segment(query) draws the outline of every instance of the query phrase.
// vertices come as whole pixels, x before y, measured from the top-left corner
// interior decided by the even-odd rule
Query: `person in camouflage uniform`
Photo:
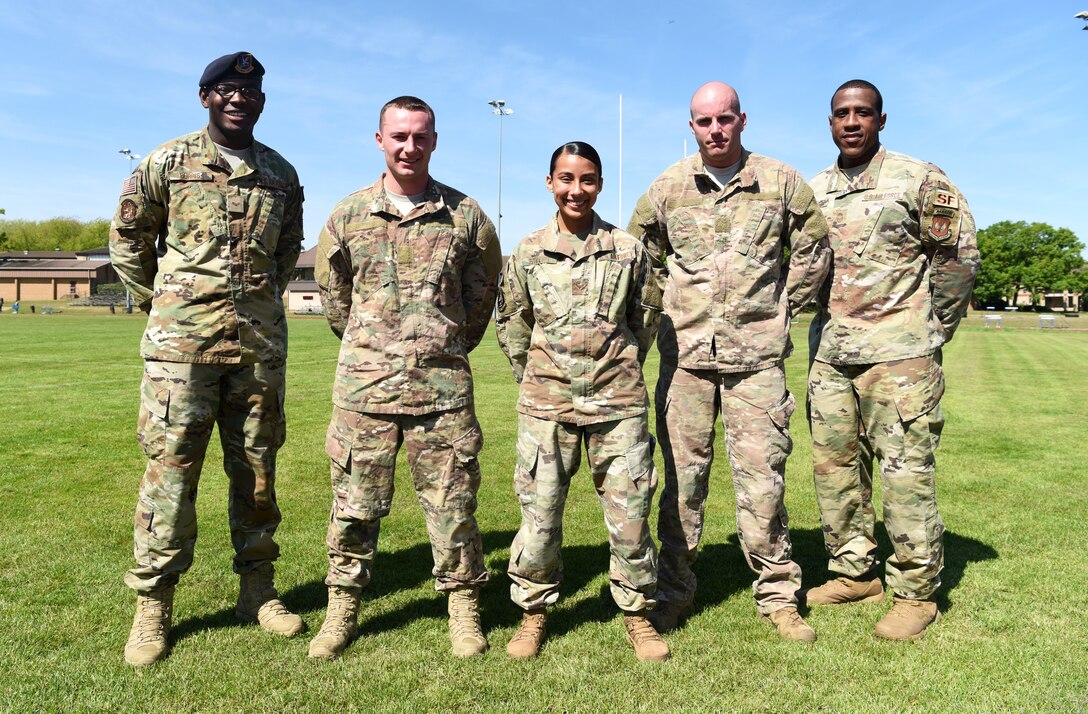
[[[387,169],[375,183],[352,194],[338,203],[319,236],[315,272],[328,323],[342,342],[333,390],[334,411],[327,437],[334,499],[327,533],[329,608],[324,624],[310,646],[310,657],[334,658],[344,650],[355,633],[361,591],[370,581],[381,519],[391,511],[396,454],[404,443],[416,492],[425,515],[432,548],[437,591],[449,593],[450,637],[456,656],[481,655],[488,647],[479,622],[478,589],[487,579],[475,513],[481,473],[477,459],[483,438],[474,412],[472,378],[468,355],[482,340],[493,309],[502,256],[493,225],[473,199],[429,177],[429,161],[437,141],[433,110],[419,98],[404,96],[390,101],[381,109],[376,141],[385,154]]]
[[[796,597],[802,571],[792,559],[784,500],[784,465],[792,447],[788,427],[796,400],[786,389],[783,362],[792,350],[789,332],[791,318],[813,298],[830,265],[826,224],[808,186],[796,170],[778,161],[743,150],[739,137],[747,121],[734,89],[717,81],[702,86],[692,98],[690,126],[699,144],[699,153],[669,167],[639,200],[628,230],[646,244],[663,297],[664,310],[658,341],[662,367],[655,395],[658,438],[662,446],[666,470],[658,528],[661,545],[658,608],[653,615],[659,630],[673,629],[691,610],[697,583],[692,568],[700,541],[712,459],[715,418],[720,411],[736,495],[738,528],[745,557],[758,576],[753,588],[758,612],[786,638],[813,642],[815,634],[797,612]]]
[[[545,608],[557,601],[563,573],[561,555],[563,513],[571,478],[578,469],[583,441],[609,534],[611,593],[624,615],[627,636],[640,660],[667,660],[669,649],[645,617],[654,604],[657,560],[647,521],[657,478],[646,414],[648,400],[641,367],[657,332],[661,298],[642,245],[630,235],[600,219],[593,209],[602,185],[601,160],[593,147],[583,142],[569,142],[554,151],[546,182],[559,209],[549,224],[520,241],[501,277],[496,328],[499,340],[520,385],[518,442],[514,486],[522,508],[522,523],[512,545],[508,571],[513,601],[524,611],[523,622],[506,649],[513,659],[536,656],[544,636]]]
[[[201,76],[199,96],[210,117],[207,128],[168,142],[150,153],[124,183],[110,234],[111,262],[141,310],[149,315],[140,350],[145,361],[138,434],[148,462],[140,489],[135,521],[135,567],[128,572],[125,583],[137,591],[137,612],[125,652],[126,661],[142,666],[165,657],[176,582],[190,568],[197,534],[195,500],[206,449],[214,426],[218,424],[230,486],[229,512],[235,571],[242,576],[237,615],[288,637],[304,630],[303,620],[287,611],[272,585],[272,563],[280,553],[273,537],[281,518],[275,495],[276,453],[285,440],[284,397],[287,333],[282,297],[301,249],[303,192],[295,170],[281,155],[253,139],[253,129],[266,102],[262,88],[263,67],[250,53],[239,52],[214,60]]]
[[[872,459],[877,457],[883,481],[883,515],[895,554],[886,563],[887,582],[894,594],[894,606],[875,628],[876,635],[894,640],[923,637],[926,627],[940,617],[933,595],[940,583],[943,526],[937,507],[934,477],[934,455],[944,422],[939,402],[945,388],[939,349],[950,340],[968,305],[979,262],[973,219],[964,197],[937,166],[886,150],[878,139],[886,120],[878,88],[862,79],[844,83],[833,95],[829,120],[832,137],[839,150],[838,162],[812,179],[813,190],[830,225],[834,267],[818,298],[819,312],[810,329],[809,417],[813,441],[814,478],[830,569],[837,577],[804,594],[809,605],[884,600],[885,592],[876,569],[875,515],[872,503]]]

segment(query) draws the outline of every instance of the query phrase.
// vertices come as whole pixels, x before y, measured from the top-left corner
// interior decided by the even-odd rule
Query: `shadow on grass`
[[[956,589],[969,565],[973,563],[997,559],[1000,555],[992,546],[972,538],[946,530],[943,537],[944,551],[944,568],[941,573],[941,585],[935,597],[940,609],[945,612],[952,607]],[[818,529],[790,529],[794,552],[794,560],[801,566],[803,575],[803,587],[813,587],[821,584],[831,577],[827,567],[827,556],[824,546],[822,531]],[[876,524],[876,538],[879,545],[877,555],[879,562],[877,568],[882,577],[884,573],[884,564],[893,553],[883,521]],[[737,538],[734,534],[730,539],[733,544],[737,544]]]
[[[433,561],[428,541],[393,552],[378,552],[372,582],[365,591],[360,616],[360,635],[364,636],[397,630],[416,620],[427,618],[441,620],[446,617],[446,597],[437,591],[417,598],[390,612],[368,617],[367,602],[404,590],[416,590],[431,580]],[[699,582],[693,616],[721,604],[736,593],[750,589],[756,575],[748,568],[735,533],[724,543],[704,544],[693,567]],[[509,598],[510,581],[505,573],[506,556],[515,531],[505,530],[483,533],[485,559],[492,577],[481,593],[481,616],[485,631],[514,626],[521,620],[521,610]],[[954,592],[969,564],[999,558],[997,551],[983,542],[948,531],[944,532],[945,566],[936,601],[943,612],[953,607]],[[595,544],[563,546],[564,578],[560,588],[560,603],[582,591],[595,578],[608,572],[609,554],[607,541]],[[560,637],[590,622],[608,622],[618,613],[607,584],[599,589],[596,597],[584,598],[572,607],[555,608],[549,618],[549,637]],[[804,588],[824,582],[828,576],[822,532],[818,529],[791,529],[794,559],[802,567]],[[327,589],[322,579],[316,579],[281,594],[289,609],[302,615],[325,609]],[[232,606],[209,615],[181,621],[171,634],[175,642],[201,630],[237,626]],[[883,523],[877,523],[878,557],[883,563],[891,553]]]
[[[404,590],[413,590],[432,580],[433,558],[429,541],[425,541],[397,551],[382,551],[380,541],[373,572],[373,579],[364,592],[360,618],[361,628],[370,631],[382,631],[395,629],[419,617],[445,616],[445,597],[419,598],[395,612],[375,619],[378,629],[374,630],[375,625],[367,621],[367,602]],[[304,615],[327,608],[327,590],[322,573],[321,577],[281,592],[281,597],[288,609],[297,614]],[[181,620],[172,630],[171,639],[175,642],[202,630],[239,626],[233,605],[203,616]],[[485,555],[491,550],[508,547],[514,536],[514,531],[499,531],[483,534]]]

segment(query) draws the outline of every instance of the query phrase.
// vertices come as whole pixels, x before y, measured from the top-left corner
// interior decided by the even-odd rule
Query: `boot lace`
[[[629,616],[625,618],[625,624],[627,631],[636,645],[640,645],[646,642],[659,640],[660,636],[649,621],[644,617],[635,617]]]
[[[523,618],[522,622],[511,641],[514,642],[525,640],[529,640],[536,641],[542,639],[543,632],[545,628],[546,617],[541,613],[527,613]]]

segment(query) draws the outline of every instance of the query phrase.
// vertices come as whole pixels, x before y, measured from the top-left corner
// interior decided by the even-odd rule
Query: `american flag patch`
[[[136,175],[131,175],[122,182],[121,196],[128,195],[136,193]]]

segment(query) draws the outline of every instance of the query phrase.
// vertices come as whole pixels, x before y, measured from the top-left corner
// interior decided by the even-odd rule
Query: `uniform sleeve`
[[[653,273],[647,250],[641,250],[633,267],[635,272],[631,293],[628,299],[628,307],[627,322],[638,343],[638,360],[640,364],[644,362],[654,342],[658,329],[662,308],[662,294]]]
[[[930,169],[926,174],[919,188],[918,207],[919,231],[924,246],[953,245],[957,243],[957,230],[962,213],[966,207],[958,190],[936,166],[930,165]]]
[[[496,330],[500,347],[512,366],[515,379],[520,385],[524,375],[535,320],[523,265],[516,250],[508,261],[500,276],[496,323]]]
[[[337,337],[342,338],[350,315],[354,271],[350,253],[344,246],[338,236],[335,222],[330,218],[320,233],[315,261],[315,279],[317,283],[325,315],[331,329]]]
[[[152,163],[153,153],[141,162],[134,173],[123,182],[116,212],[110,228],[109,241],[111,263],[138,306],[145,313],[150,312],[154,289],[154,281],[158,270],[157,241],[165,226],[168,202],[165,178],[159,167]]]
[[[302,220],[304,196],[303,188],[297,184],[296,178],[296,185],[290,193],[285,207],[283,224],[276,248],[277,280],[280,295],[284,294],[291,279],[302,248],[304,237]]]
[[[495,305],[497,280],[502,267],[501,249],[494,226],[488,217],[478,208],[478,215],[473,240],[462,270],[462,298],[466,319],[464,333],[464,346],[469,353],[478,346],[484,335]]]
[[[784,218],[784,236],[791,248],[786,286],[791,317],[796,316],[799,311],[816,297],[830,270],[832,259],[828,235],[828,226],[811,188],[800,175],[795,173],[787,183],[787,209]]]
[[[951,238],[931,246],[929,250],[931,258],[930,285],[934,313],[943,326],[945,333],[945,343],[950,341],[960,321],[965,314],[970,303],[975,279],[980,266],[980,255],[977,247],[975,223],[965,199],[953,185],[957,207],[956,219],[949,229]]]
[[[628,227],[627,232],[641,241],[646,249],[652,272],[660,293],[664,291],[667,277],[667,256],[670,249],[669,244],[667,226],[653,199],[652,188],[638,200]]]

